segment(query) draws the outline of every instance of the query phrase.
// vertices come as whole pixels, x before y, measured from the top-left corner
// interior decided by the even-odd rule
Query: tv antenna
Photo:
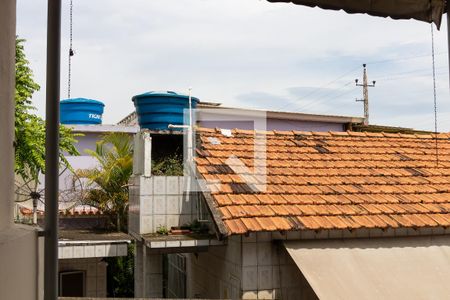
[[[20,176],[16,175],[15,184],[15,201],[18,208],[24,208],[32,212],[32,219],[28,221],[36,226],[38,212],[43,212],[45,208],[45,188],[41,182],[43,178],[44,174],[39,174],[37,178],[24,179]],[[84,184],[79,176],[69,170],[67,166],[59,172],[59,179],[61,188],[59,191],[58,201],[59,210],[64,211],[69,210],[77,205],[84,204]],[[17,212],[17,220],[22,222],[26,220]]]

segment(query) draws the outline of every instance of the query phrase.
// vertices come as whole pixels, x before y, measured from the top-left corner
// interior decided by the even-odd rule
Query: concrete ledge
[[[220,241],[215,238],[215,236],[207,234],[197,234],[175,235],[168,235],[150,234],[141,236],[144,240],[147,247],[151,249],[172,249],[176,248],[187,249],[201,247],[218,246],[225,245],[227,241]]]

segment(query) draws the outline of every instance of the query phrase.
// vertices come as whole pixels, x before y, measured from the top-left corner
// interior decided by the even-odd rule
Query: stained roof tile
[[[257,231],[292,230],[314,230],[372,228],[392,228],[405,227],[410,228],[450,226],[450,142],[448,134],[439,134],[439,164],[435,161],[435,141],[432,135],[417,135],[353,132],[310,132],[292,131],[258,132],[233,129],[231,137],[224,136],[220,130],[200,129],[197,155],[195,159],[199,176],[207,181],[207,185],[213,189],[211,193],[229,234],[240,234]],[[263,174],[268,174],[265,182]]]

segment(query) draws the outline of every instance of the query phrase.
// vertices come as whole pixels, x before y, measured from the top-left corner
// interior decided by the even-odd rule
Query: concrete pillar
[[[0,231],[12,224],[12,219],[14,176],[14,151],[13,147],[14,129],[14,105],[15,83],[15,46],[16,12],[16,0],[4,0],[0,2],[0,43],[1,47],[0,56],[0,163],[2,176],[0,176]]]
[[[145,251],[145,261],[144,270],[145,274],[144,289],[144,297],[151,298],[163,298],[163,254],[155,254]]]
[[[141,242],[137,241],[136,244],[134,273],[134,289],[136,298],[162,298],[163,294],[163,258],[162,254],[154,254],[149,252],[147,247]]]
[[[144,288],[143,290],[144,282],[144,249],[145,245],[143,245],[143,242],[137,241],[136,242],[135,256],[134,263],[134,295],[136,298],[140,298],[144,297]]]
[[[143,131],[139,131],[141,132],[136,133],[134,137],[134,145],[133,168],[133,175],[142,175],[147,177],[151,176],[151,150],[152,140],[149,132]]]

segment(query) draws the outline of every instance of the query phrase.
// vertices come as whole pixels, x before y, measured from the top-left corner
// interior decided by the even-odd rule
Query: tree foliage
[[[127,297],[131,298],[134,297],[134,260],[135,244],[130,244],[128,247],[128,251],[127,256],[119,257],[109,257],[104,259],[108,263],[107,271],[107,281],[108,297]]]
[[[38,180],[39,173],[45,173],[45,120],[31,112],[36,109],[32,104],[31,99],[34,92],[39,90],[40,86],[33,80],[33,73],[26,58],[23,44],[25,40],[17,38],[16,41],[15,75],[16,79],[15,88],[15,139],[14,143],[15,153],[15,172],[20,175],[25,179],[31,179]],[[70,129],[64,126],[60,126],[60,159],[63,165],[70,166],[63,154],[78,155],[78,152],[74,145],[76,142],[75,136]]]
[[[86,170],[78,170],[79,176],[89,179],[89,184],[86,199],[87,204],[97,207],[102,212],[111,216],[111,224],[114,229],[126,232],[128,205],[128,192],[129,190],[128,183],[132,173],[133,164],[132,159],[133,153],[132,141],[129,135],[122,133],[111,133],[103,136],[101,140],[97,142],[96,151],[86,150],[89,154],[97,160],[98,164],[97,168]]]

